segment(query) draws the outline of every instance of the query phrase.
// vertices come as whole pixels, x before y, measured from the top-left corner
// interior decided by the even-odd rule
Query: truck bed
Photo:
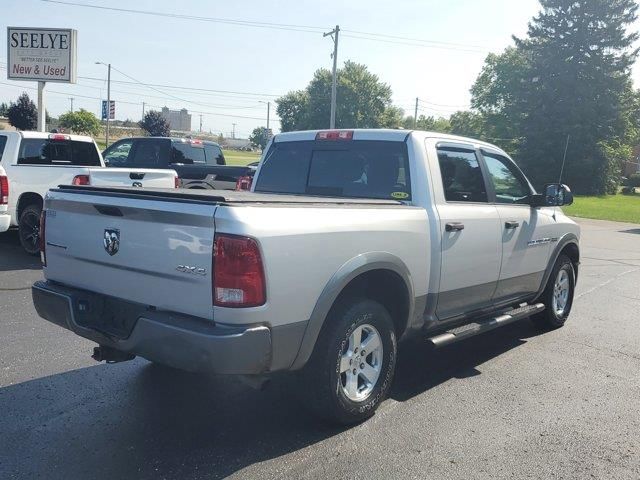
[[[184,189],[172,189],[120,187],[68,186],[62,185],[52,191],[56,192],[65,192],[95,194],[106,196],[138,198],[151,198],[155,200],[161,200],[195,203],[202,203],[211,205],[270,204],[296,205],[295,204],[326,206],[336,205],[363,206],[375,206],[379,207],[404,205],[401,201],[392,200],[332,197],[301,195],[256,193],[240,191]]]

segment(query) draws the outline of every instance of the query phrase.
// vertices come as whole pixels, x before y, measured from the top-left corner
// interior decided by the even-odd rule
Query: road
[[[388,478],[493,479],[497,478],[640,479],[640,225],[581,220],[583,231],[581,272],[573,313],[564,329],[541,334],[525,321],[432,353],[418,342],[402,346],[393,393],[372,420],[351,429],[330,428],[314,420],[288,393],[299,386],[293,378],[277,378],[267,390],[255,391],[233,378],[205,376],[168,371],[140,359],[115,365],[98,364],[89,358],[93,344],[38,318],[32,306],[28,286],[41,276],[37,260],[20,253],[14,233],[0,236],[0,478],[94,479],[137,478]]]

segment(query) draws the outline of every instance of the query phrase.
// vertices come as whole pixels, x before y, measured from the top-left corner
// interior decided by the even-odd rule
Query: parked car
[[[97,185],[175,188],[177,175],[174,170],[148,170],[125,168],[106,171],[99,149],[92,137],[56,133],[0,131],[0,164],[3,168],[5,177],[0,207],[4,204],[10,218],[9,226],[18,226],[20,242],[25,251],[31,254],[38,254],[39,220],[45,194],[50,188],[65,184],[88,185]],[[0,231],[2,231],[5,221],[0,223]]]
[[[389,130],[328,131],[281,133],[273,139],[256,175],[251,192],[187,192],[63,186],[50,192],[45,202],[44,281],[34,284],[32,294],[39,316],[98,343],[93,356],[98,360],[119,361],[138,355],[158,363],[188,370],[260,376],[279,371],[299,371],[302,375],[295,389],[319,414],[344,423],[358,422],[372,415],[388,392],[396,369],[397,341],[417,336],[436,348],[530,317],[545,329],[562,327],[571,311],[579,264],[579,227],[559,209],[573,200],[565,185],[551,184],[539,195],[513,161],[500,149],[485,142],[435,133]]]
[[[180,187],[191,189],[224,189],[231,190],[235,189],[239,179],[253,173],[255,168],[227,165],[221,148],[217,143],[210,141],[185,138],[153,137],[133,137],[119,140],[113,144],[102,153],[108,167],[133,167],[151,169],[158,168],[162,169],[171,168],[177,172],[180,180]]]

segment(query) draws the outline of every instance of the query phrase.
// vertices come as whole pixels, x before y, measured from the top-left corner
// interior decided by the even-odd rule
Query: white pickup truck
[[[0,184],[0,232],[4,232],[12,226],[19,227],[19,239],[24,250],[31,254],[38,254],[39,219],[44,197],[49,188],[65,184],[108,186],[127,186],[165,188],[176,188],[178,181],[175,170],[127,168],[106,169],[101,155],[93,139],[87,136],[34,132],[0,131],[0,178],[4,178]]]
[[[321,414],[348,424],[371,416],[389,390],[396,365],[397,340],[419,335],[432,346],[440,347],[527,317],[548,328],[562,327],[571,309],[579,262],[579,227],[558,208],[572,202],[572,195],[565,185],[550,184],[538,195],[514,162],[501,149],[475,140],[419,131],[371,130],[279,133],[270,143],[259,166],[251,192],[199,192],[71,187],[50,190],[45,201],[43,254],[45,281],[37,282],[31,290],[38,315],[99,344],[94,351],[95,359],[113,362],[141,356],[155,362],[187,370],[262,376],[277,371],[297,371],[302,376],[304,397]]]

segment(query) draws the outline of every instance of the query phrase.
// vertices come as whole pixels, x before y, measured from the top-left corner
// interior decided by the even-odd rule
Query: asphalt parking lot
[[[525,321],[432,353],[418,342],[402,346],[393,392],[372,420],[348,430],[325,426],[309,416],[289,392],[299,386],[292,378],[278,378],[265,391],[256,391],[233,378],[188,374],[158,368],[141,359],[115,365],[97,364],[89,357],[93,344],[38,318],[31,303],[30,284],[41,277],[38,258],[22,255],[13,231],[0,236],[0,478],[222,478],[449,478],[472,479],[514,478],[637,479],[640,473],[640,225],[580,220],[583,230],[581,272],[572,316],[564,329],[541,334]]]

